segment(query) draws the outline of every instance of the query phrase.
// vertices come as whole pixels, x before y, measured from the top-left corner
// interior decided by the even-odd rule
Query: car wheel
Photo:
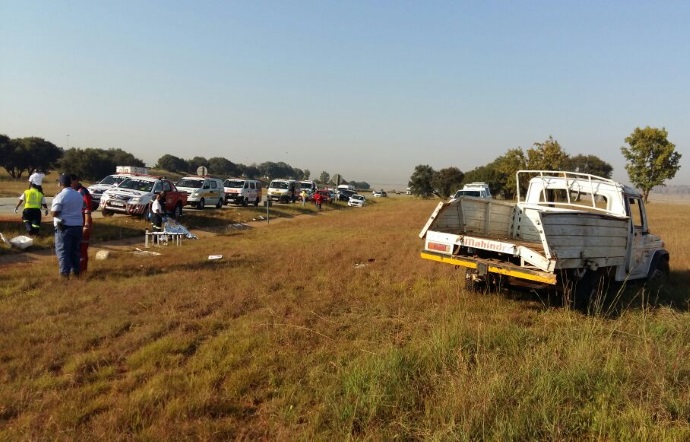
[[[182,216],[182,206],[179,202],[175,207],[174,211],[173,212],[173,218],[178,219]]]
[[[242,200],[242,206],[245,207],[248,205],[248,199],[245,197],[243,197]]]
[[[260,203],[260,199],[258,198],[257,198],[254,203],[254,207],[258,207],[259,203]]]
[[[222,199],[220,198],[219,198],[216,205],[216,209],[220,209],[222,207],[223,203]]]
[[[203,210],[205,206],[205,202],[203,198],[198,202],[197,207],[197,209],[202,210]]]
[[[648,276],[648,280],[656,283],[660,283],[664,281],[669,276],[670,270],[669,261],[663,257],[658,260],[658,261],[655,267],[650,271]]]
[[[114,214],[113,212],[109,210],[104,208],[103,210],[102,208],[102,216],[107,217],[113,216]]]

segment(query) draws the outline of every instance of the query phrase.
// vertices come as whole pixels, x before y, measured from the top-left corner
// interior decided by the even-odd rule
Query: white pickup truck
[[[581,173],[558,171],[523,170],[517,172],[517,202],[463,196],[439,203],[419,235],[425,241],[421,258],[467,268],[466,277],[469,284],[488,283],[536,288],[553,288],[571,295],[570,299],[581,305],[587,302],[605,277],[619,281],[658,277],[669,272],[669,254],[660,238],[650,233],[645,208],[641,194],[632,188],[608,179]],[[522,195],[520,190],[526,188],[526,194]]]

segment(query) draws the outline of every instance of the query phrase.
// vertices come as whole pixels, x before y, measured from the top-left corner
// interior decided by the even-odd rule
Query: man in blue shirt
[[[55,229],[55,245],[59,266],[59,271],[62,277],[68,278],[71,272],[78,277],[80,273],[80,245],[82,237],[83,215],[82,216],[83,200],[81,194],[72,188],[70,176],[62,173],[57,182],[62,189],[53,199],[51,208]]]

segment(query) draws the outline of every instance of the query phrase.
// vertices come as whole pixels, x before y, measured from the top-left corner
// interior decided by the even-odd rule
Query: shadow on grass
[[[627,310],[643,310],[653,308],[666,308],[680,312],[690,312],[690,271],[686,270],[671,271],[668,277],[661,281],[653,281],[639,280],[622,283],[618,282],[610,282],[607,290],[603,288],[599,289],[589,304],[580,311],[585,314],[592,314],[614,318],[619,316]],[[540,310],[552,308],[571,308],[569,302],[565,299],[563,294],[555,291],[542,291],[514,288],[500,288],[502,289],[478,290],[477,294],[501,294],[513,300],[529,303],[531,308]]]

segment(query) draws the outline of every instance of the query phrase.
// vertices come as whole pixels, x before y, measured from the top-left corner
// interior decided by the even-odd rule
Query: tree
[[[606,178],[611,178],[613,168],[610,164],[605,162],[595,155],[584,155],[580,154],[569,158],[564,167],[564,170],[583,173],[586,173],[599,176]]]
[[[221,176],[231,176],[236,175],[239,170],[235,164],[225,158],[221,157],[213,157],[208,160],[208,169],[209,173]],[[196,173],[196,170],[193,172]]]
[[[326,171],[322,171],[319,177],[319,181],[322,183],[327,184],[330,182],[330,176]]]
[[[544,170],[562,170],[565,166],[568,159],[568,155],[561,147],[559,143],[550,136],[549,138],[542,143],[534,143],[532,148],[527,150],[527,166],[529,169]]]
[[[497,171],[496,180],[492,183],[490,182],[492,193],[502,193],[505,199],[514,199],[517,190],[516,171],[527,168],[527,160],[521,148],[516,148],[510,149],[502,156],[497,158],[492,164],[491,168]],[[496,188],[493,187],[495,184]]]
[[[432,185],[435,190],[438,191],[443,198],[449,198],[453,192],[461,186],[465,174],[456,167],[449,167],[440,170],[434,174],[432,181]]]
[[[55,168],[63,154],[63,150],[50,142],[38,137],[31,137],[12,139],[5,136],[0,140],[2,155],[0,158],[0,164],[13,178],[20,179],[24,172],[30,173],[31,170],[38,169],[49,172]]]
[[[186,172],[188,169],[188,165],[185,160],[175,156],[169,154],[165,154],[157,160],[157,168],[165,170],[172,172]]]
[[[647,126],[643,129],[636,128],[632,134],[625,139],[630,147],[621,146],[621,151],[627,162],[625,167],[631,182],[641,190],[645,202],[647,202],[650,190],[655,186],[665,185],[665,181],[673,178],[680,167],[679,162],[682,155],[675,151],[675,145],[667,140],[668,133],[665,128],[660,129]]]
[[[189,172],[192,173],[196,174],[197,169],[201,166],[205,167],[210,170],[209,161],[211,161],[203,157],[199,156],[196,156],[191,159],[187,161],[189,169]]]
[[[109,156],[107,152],[101,149],[89,148],[82,149],[80,148],[70,148],[65,152],[63,157],[60,162],[60,167],[63,172],[76,174],[82,179],[86,181],[98,181],[107,175],[115,173],[117,163]]]
[[[121,149],[117,148],[111,148],[106,151],[106,155],[113,161],[116,166],[125,166],[146,167],[145,163],[141,159],[137,158],[132,154]]]
[[[424,197],[428,197],[432,195],[434,189],[432,183],[435,173],[434,169],[428,165],[417,165],[408,183],[412,194]]]

